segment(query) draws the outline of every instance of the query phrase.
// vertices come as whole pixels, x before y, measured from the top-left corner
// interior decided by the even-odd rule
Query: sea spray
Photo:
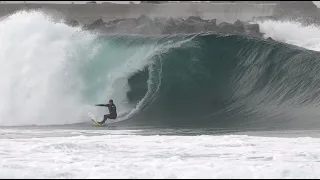
[[[128,105],[126,101],[126,93],[128,89],[125,77],[143,67],[148,62],[148,58],[157,47],[148,45],[135,46],[134,43],[130,46],[131,41],[126,44],[113,44],[112,37],[106,38],[83,31],[79,28],[70,27],[62,22],[54,22],[50,17],[39,11],[20,11],[0,21],[1,40],[0,65],[1,76],[0,99],[0,126],[71,124],[90,121],[87,112],[93,112],[99,117],[106,113],[108,109],[99,109],[92,105],[99,103],[105,103],[112,97],[119,107],[119,113],[129,112],[135,105]]]

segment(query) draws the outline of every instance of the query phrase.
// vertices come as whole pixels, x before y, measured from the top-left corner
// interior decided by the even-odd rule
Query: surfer
[[[109,102],[109,104],[98,104],[95,106],[101,106],[108,107],[109,111],[109,114],[105,115],[104,114],[104,118],[102,122],[98,122],[101,124],[104,124],[107,119],[116,119],[117,117],[117,113],[115,104],[114,104],[112,99],[110,99]]]

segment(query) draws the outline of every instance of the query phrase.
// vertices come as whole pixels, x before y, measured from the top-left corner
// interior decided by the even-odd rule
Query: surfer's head
[[[111,98],[109,101],[109,104],[113,104],[113,100]]]

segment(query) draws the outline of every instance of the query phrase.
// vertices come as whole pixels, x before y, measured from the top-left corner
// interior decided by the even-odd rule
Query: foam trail
[[[297,138],[257,137],[242,135],[225,135],[221,136],[199,135],[195,136],[185,135],[167,135],[163,136],[155,135],[145,136],[136,131],[111,130],[105,131],[61,130],[47,131],[27,130],[21,134],[11,130],[1,130],[5,134],[0,140],[0,178],[33,178],[37,177],[46,178],[138,178],[159,178],[168,179],[175,178],[179,179],[188,178],[225,178],[229,179],[238,178],[284,178],[319,178],[320,142],[319,138],[301,137]],[[97,152],[97,156],[92,156],[92,151]]]
[[[305,26],[298,22],[290,21],[280,21],[266,20],[268,21],[257,22],[260,26],[261,32],[266,33],[264,38],[270,37],[278,41],[284,42],[290,44],[296,45],[310,50],[320,51],[320,30],[319,26],[315,25],[311,25]]]

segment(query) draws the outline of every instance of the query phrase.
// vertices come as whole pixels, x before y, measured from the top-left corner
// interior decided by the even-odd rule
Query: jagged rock
[[[185,20],[179,23],[177,29],[179,33],[197,33],[205,31],[205,22],[203,22],[201,18],[195,17],[190,17]]]
[[[160,30],[157,32],[160,32],[160,34],[163,34],[163,32],[167,24],[166,23],[166,19],[164,18],[155,18],[154,23],[158,28]]]
[[[163,18],[154,18],[154,20],[144,15],[143,15],[135,19],[118,19],[112,20],[106,23],[101,19],[99,19],[88,25],[85,25],[85,28],[89,30],[98,30],[107,33],[130,34],[142,34],[146,35],[169,34],[186,34],[206,32],[210,32],[224,34],[230,34],[247,35],[257,37],[263,37],[259,30],[259,24],[251,24],[237,20],[233,24],[224,22],[220,23],[217,27],[216,19],[209,20],[205,20],[199,17],[193,16],[185,19],[179,18],[171,18],[167,19]]]
[[[235,24],[233,24],[236,30],[236,31],[241,33],[245,32],[244,28],[244,24],[239,20],[238,20],[233,23]]]
[[[191,24],[187,24],[187,22],[183,22],[179,24],[177,28],[177,31],[178,33],[187,34],[196,32],[196,28],[195,26],[197,25]]]
[[[161,34],[162,30],[161,32],[161,27],[159,26],[157,26],[157,24],[151,21],[151,22],[149,21],[145,22],[146,23],[140,25],[131,31],[135,34],[141,34],[148,35],[157,34]]]
[[[205,25],[205,31],[217,31],[217,25],[216,21],[217,23],[216,19],[214,19],[207,21],[207,23]]]
[[[183,19],[175,19],[175,20],[172,18],[170,18],[164,22],[164,27],[162,31],[162,34],[176,34],[178,31],[178,24],[182,23],[183,21]]]
[[[207,23],[207,21],[202,19],[201,17],[195,16],[191,16],[187,18],[186,21],[189,22],[193,22],[197,23],[202,22]]]
[[[101,31],[105,30],[106,26],[105,27],[106,23],[100,18],[99,19],[90,24],[85,24],[83,28],[86,30],[103,30]]]
[[[168,19],[164,18],[155,17],[154,20],[156,22],[164,22]]]
[[[233,34],[239,34],[239,32],[238,32],[236,27],[232,24],[225,22],[223,22],[219,24],[218,27],[217,31],[220,33]]]
[[[151,23],[152,21],[150,18],[145,15],[142,15],[138,17],[136,21],[138,25],[141,25],[147,23]]]
[[[261,34],[259,24],[249,24],[245,26],[245,30],[248,35],[255,37],[260,37],[262,36],[262,32]]]
[[[259,33],[260,31],[260,29],[259,24],[248,24],[247,26],[246,24],[246,28],[245,26],[246,30],[250,30],[248,31],[253,32]]]
[[[135,29],[138,25],[137,21],[134,19],[126,19],[128,20],[124,20],[117,23],[117,33],[131,33],[133,29]]]
[[[111,25],[106,25],[105,32],[112,33],[117,33],[117,24],[109,24]]]
[[[114,20],[113,20],[106,22],[106,25],[112,25],[116,24],[121,21],[128,20],[126,19],[116,19]]]

